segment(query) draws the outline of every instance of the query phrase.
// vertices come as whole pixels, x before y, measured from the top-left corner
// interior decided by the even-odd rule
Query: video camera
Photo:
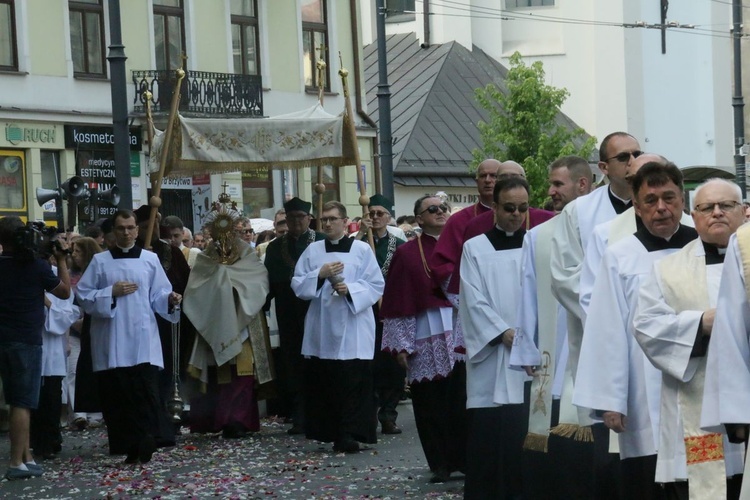
[[[41,221],[28,222],[25,226],[17,228],[15,235],[15,247],[14,254],[17,258],[25,260],[31,260],[35,258],[46,259],[55,254],[55,250],[61,251],[62,247],[57,239],[58,233],[55,227],[47,226]]]

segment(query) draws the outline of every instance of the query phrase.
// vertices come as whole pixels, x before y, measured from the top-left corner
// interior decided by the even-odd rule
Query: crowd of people
[[[409,391],[419,439],[434,483],[461,472],[466,499],[617,498],[637,499],[740,498],[750,414],[750,302],[750,236],[740,187],[723,179],[709,179],[687,195],[680,169],[662,155],[642,152],[636,137],[617,131],[601,141],[598,166],[605,179],[598,184],[587,159],[565,155],[549,165],[549,211],[532,207],[524,168],[516,162],[486,159],[476,169],[477,203],[453,210],[439,192],[415,199],[412,213],[395,219],[393,201],[378,193],[370,198],[364,217],[350,217],[344,204],[330,200],[314,220],[311,203],[294,197],[274,215],[273,230],[255,234],[251,221],[228,205],[217,205],[194,234],[173,214],[157,218],[157,233],[148,241],[149,206],[134,212],[120,210],[104,224],[61,242],[48,261],[24,257],[13,234],[24,224],[12,216],[0,220],[0,272],[24,286],[0,295],[0,373],[10,416],[11,453],[8,480],[42,475],[33,455],[49,459],[61,450],[60,408],[67,407],[67,423],[78,430],[103,420],[107,427],[110,454],[126,456],[125,463],[147,463],[158,448],[174,445],[176,420],[194,432],[221,432],[225,439],[241,438],[260,429],[259,401],[266,399],[268,412],[285,416],[289,433],[332,444],[336,452],[355,453],[382,434],[399,435],[398,404]],[[278,331],[278,345],[272,345],[269,330]],[[189,416],[173,399],[189,403]]]

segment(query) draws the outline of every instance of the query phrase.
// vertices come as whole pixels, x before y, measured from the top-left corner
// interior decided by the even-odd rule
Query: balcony
[[[182,82],[179,110],[181,114],[188,116],[235,117],[263,117],[262,79],[260,76],[196,71],[188,71]],[[145,113],[145,92],[149,90],[152,94],[152,113],[169,113],[176,80],[175,71],[155,70],[134,70],[132,74],[132,81],[135,89],[134,112]]]

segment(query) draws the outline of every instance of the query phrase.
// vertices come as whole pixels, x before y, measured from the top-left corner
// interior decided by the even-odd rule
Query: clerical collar
[[[373,231],[373,238],[376,242],[382,239],[388,239],[389,235],[389,233],[387,229],[386,228],[385,234],[382,236],[378,236],[374,230]]]
[[[678,249],[683,247],[688,243],[698,237],[698,235],[694,228],[680,224],[676,232],[668,239],[653,235],[646,229],[645,225],[637,230],[635,234],[636,238],[640,241],[648,252],[670,249]]]
[[[140,257],[142,251],[141,247],[134,245],[126,249],[118,247],[113,247],[110,252],[114,260],[115,259],[131,258],[136,259]]]
[[[424,236],[428,236],[436,240],[439,240],[439,234],[435,235],[431,234],[428,233],[423,230],[421,234]]]
[[[514,233],[512,232],[505,231],[504,229],[497,224],[496,223],[495,227],[499,232],[503,233],[506,237],[510,237],[514,235]]]
[[[507,250],[521,248],[523,244],[523,240],[526,231],[523,227],[514,233],[509,233],[495,226],[488,232],[485,235],[492,245],[495,251]]]
[[[632,206],[632,200],[626,200],[619,197],[612,192],[611,186],[609,186],[608,191],[609,199],[616,213],[620,214],[624,212]]]
[[[718,247],[715,245],[702,241],[703,246],[705,251],[705,255],[706,265],[720,264],[724,262],[725,255],[726,251],[726,247],[722,248]]]
[[[354,238],[350,238],[346,236],[344,236],[336,240],[332,240],[328,239],[325,240],[325,249],[327,253],[337,252],[344,253],[348,253],[353,245]]]

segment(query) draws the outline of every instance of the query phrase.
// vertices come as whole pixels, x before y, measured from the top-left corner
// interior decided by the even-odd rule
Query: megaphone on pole
[[[51,200],[55,199],[60,195],[58,190],[47,189],[41,188],[36,188],[36,198],[39,206],[43,206],[47,202]]]
[[[86,189],[82,178],[78,176],[73,176],[62,183],[61,188],[63,200],[69,197],[77,197],[81,196]]]
[[[120,199],[120,195],[118,186],[114,186],[108,190],[103,191],[98,193],[98,199],[101,201],[109,204],[115,206],[119,205]]]

